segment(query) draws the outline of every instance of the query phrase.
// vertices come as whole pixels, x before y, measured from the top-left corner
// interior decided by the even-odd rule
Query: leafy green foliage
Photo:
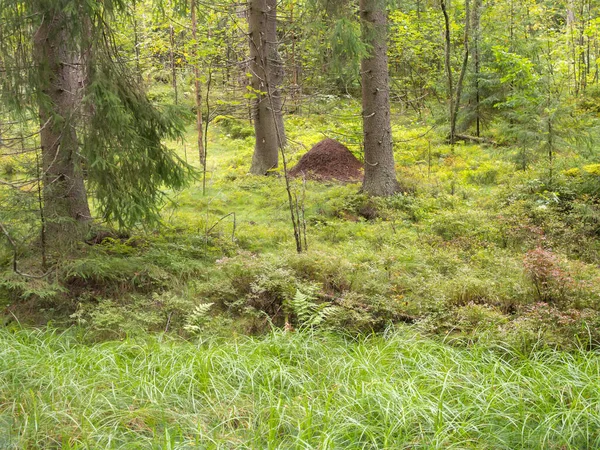
[[[326,303],[318,304],[314,302],[315,298],[313,296],[303,293],[299,290],[297,290],[293,298],[288,301],[289,307],[296,317],[299,324],[304,327],[308,327],[319,326],[326,322],[329,317],[336,312],[339,308],[335,306],[331,306]]]
[[[208,314],[210,310],[214,303],[204,303],[196,306],[189,315],[183,328],[188,332],[192,334],[196,334],[202,331],[209,319]]]
[[[360,332],[382,330],[392,322],[418,323],[427,332],[473,342],[482,334],[499,341],[512,339],[521,318],[528,329],[545,321],[531,312],[532,306],[543,301],[562,314],[572,310],[581,312],[579,325],[592,324],[599,306],[598,155],[590,141],[595,133],[593,67],[582,79],[579,67],[594,59],[594,24],[575,21],[590,44],[590,59],[570,61],[581,50],[555,4],[514,3],[502,0],[483,7],[478,38],[479,73],[470,65],[462,105],[463,132],[472,134],[474,112],[483,117],[482,138],[447,146],[440,111],[446,111],[439,4],[407,1],[390,13],[390,65],[395,159],[406,193],[384,200],[373,200],[358,192],[359,185],[307,182],[305,204],[309,251],[300,256],[289,251],[290,235],[284,188],[278,170],[265,179],[247,176],[253,143],[246,109],[243,22],[229,3],[200,11],[199,43],[184,37],[189,23],[187,4],[160,5],[154,13],[149,2],[82,5],[92,20],[90,82],[81,106],[85,120],[80,134],[87,186],[93,188],[97,216],[128,229],[142,222],[155,224],[130,238],[118,237],[83,247],[56,267],[50,279],[28,280],[11,273],[12,246],[2,237],[3,301],[16,311],[32,311],[39,304],[45,313],[60,304],[90,329],[135,333],[145,329],[185,333],[185,323],[201,328],[192,332],[204,336],[221,321],[236,331],[255,333],[286,324]],[[358,60],[366,50],[359,40],[355,4],[287,1],[282,4],[281,54],[288,63],[286,77],[297,85],[290,87],[286,127],[291,142],[285,152],[290,167],[323,136],[339,138],[360,159],[362,152],[361,106],[356,94]],[[17,240],[19,262],[40,274],[39,227],[35,189],[2,187],[0,217]],[[204,119],[215,119],[208,134],[209,156],[206,196],[196,184],[183,183],[196,164],[195,133],[184,121],[195,113],[194,66],[199,67],[205,102],[201,107]],[[2,81],[6,94],[19,83],[23,89],[12,104],[5,95],[2,123],[20,116],[27,121],[3,129],[3,136],[33,133],[26,145],[37,146],[34,82],[26,86],[11,73]],[[449,5],[453,72],[457,72],[463,56],[464,3]],[[36,177],[34,153],[0,158],[6,178]],[[16,48],[15,19],[25,19],[31,30],[38,22],[17,9],[1,13],[11,24],[0,47]],[[165,104],[174,101],[172,81],[177,81],[179,109],[150,102],[144,93]],[[114,47],[106,47],[99,33],[103,13]],[[31,49],[25,45],[21,54],[7,55],[3,62],[25,62]],[[573,333],[556,344],[570,349],[579,334]],[[68,0],[67,17],[81,13]],[[80,24],[72,24],[73,36],[81,36]],[[474,64],[474,35],[470,63]],[[213,84],[207,93],[209,73]],[[175,200],[165,204],[167,193]]]

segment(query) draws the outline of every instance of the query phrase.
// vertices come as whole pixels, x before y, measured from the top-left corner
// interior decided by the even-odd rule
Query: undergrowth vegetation
[[[421,337],[405,327],[359,338],[311,332],[286,333],[277,331],[260,338],[181,340],[162,335],[87,345],[88,334],[73,329],[67,332],[23,330],[0,330],[0,446],[5,449],[86,448],[324,449],[395,448],[431,449],[464,448],[527,449],[599,448],[600,442],[600,359],[596,353],[580,350],[570,353],[541,351],[528,356],[507,347],[491,349],[476,344],[468,349],[458,349]]]
[[[452,149],[429,123],[399,116],[393,123],[397,166],[404,192],[388,199],[372,199],[359,192],[360,184],[293,180],[292,188],[303,201],[307,231],[308,252],[295,253],[284,184],[280,172],[266,178],[247,175],[254,142],[246,122],[222,116],[211,126],[205,195],[199,182],[173,195],[162,211],[163,225],[159,230],[139,230],[126,234],[100,229],[73,254],[61,256],[49,277],[29,280],[11,271],[14,253],[8,244],[0,250],[3,272],[0,281],[0,300],[5,312],[4,322],[53,322],[58,325],[81,324],[106,339],[147,331],[163,331],[180,334],[261,333],[274,327],[314,327],[356,333],[384,330],[391,323],[408,322],[423,332],[452,339],[457,344],[506,342],[526,350],[541,344],[559,348],[596,347],[600,340],[600,185],[596,151],[563,150],[549,166],[542,155],[530,154],[527,170],[515,162],[521,149],[508,146],[457,145]],[[286,153],[291,167],[310,146],[327,135],[338,138],[360,157],[359,104],[351,99],[325,100],[311,104],[306,112],[288,116],[286,126],[290,143]],[[40,255],[35,246],[35,215],[23,214],[11,230],[23,240],[17,255],[20,267],[39,267]],[[198,164],[183,144],[171,143],[171,148],[192,164]]]

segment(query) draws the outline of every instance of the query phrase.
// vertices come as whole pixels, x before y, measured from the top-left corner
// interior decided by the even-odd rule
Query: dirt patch
[[[363,165],[344,145],[337,141],[329,138],[318,143],[308,152],[304,154],[296,166],[290,170],[289,174],[293,177],[305,175],[306,178],[320,181],[331,180],[335,180],[345,182],[353,182],[362,180],[363,176]]]

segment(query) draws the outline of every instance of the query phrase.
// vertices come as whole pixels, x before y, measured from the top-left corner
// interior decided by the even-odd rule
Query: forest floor
[[[297,254],[282,170],[265,177],[247,175],[253,148],[252,128],[244,121],[221,117],[210,128],[205,190],[201,176],[182,192],[174,193],[163,211],[163,228],[139,231],[83,246],[59,265],[51,280],[23,280],[10,271],[11,253],[1,253],[0,300],[6,314],[0,333],[0,448],[583,448],[600,446],[600,358],[597,353],[600,329],[599,165],[593,148],[587,152],[564,149],[548,168],[542,153],[504,146],[446,145],[441,130],[424,121],[396,117],[393,128],[398,176],[406,192],[387,199],[371,199],[360,193],[360,183],[293,179],[291,188],[305,214],[307,251]],[[325,101],[300,114],[286,117],[289,166],[295,165],[306,151],[326,137],[338,139],[360,158],[360,106],[355,101]],[[185,143],[168,144],[184,159],[199,167],[191,127]],[[22,251],[21,268],[39,267],[39,254]],[[36,332],[27,325],[49,321],[53,324]],[[284,333],[286,321],[298,331]],[[73,325],[65,334],[52,330]]]
[[[491,349],[477,345],[461,349],[420,337],[404,327],[383,334],[359,338],[311,332],[294,333],[274,332],[260,338],[185,341],[166,336],[148,336],[90,345],[83,330],[64,332],[25,330],[14,332],[0,331],[0,447],[4,449],[93,449],[449,449],[591,449],[600,447],[600,356],[589,352],[540,352],[527,356],[500,348]]]

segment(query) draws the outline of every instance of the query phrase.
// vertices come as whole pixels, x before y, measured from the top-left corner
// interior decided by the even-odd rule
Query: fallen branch
[[[498,144],[497,142],[489,138],[483,137],[479,137],[461,134],[455,134],[455,140],[459,140],[467,142],[497,146]]]
[[[46,277],[53,272],[54,268],[52,268],[45,273],[41,275],[33,275],[21,272],[18,268],[18,248],[16,243],[4,225],[0,222],[0,229],[7,239],[10,245],[13,250],[13,262],[12,266],[15,273],[19,275],[27,278],[36,279],[41,279]]]

